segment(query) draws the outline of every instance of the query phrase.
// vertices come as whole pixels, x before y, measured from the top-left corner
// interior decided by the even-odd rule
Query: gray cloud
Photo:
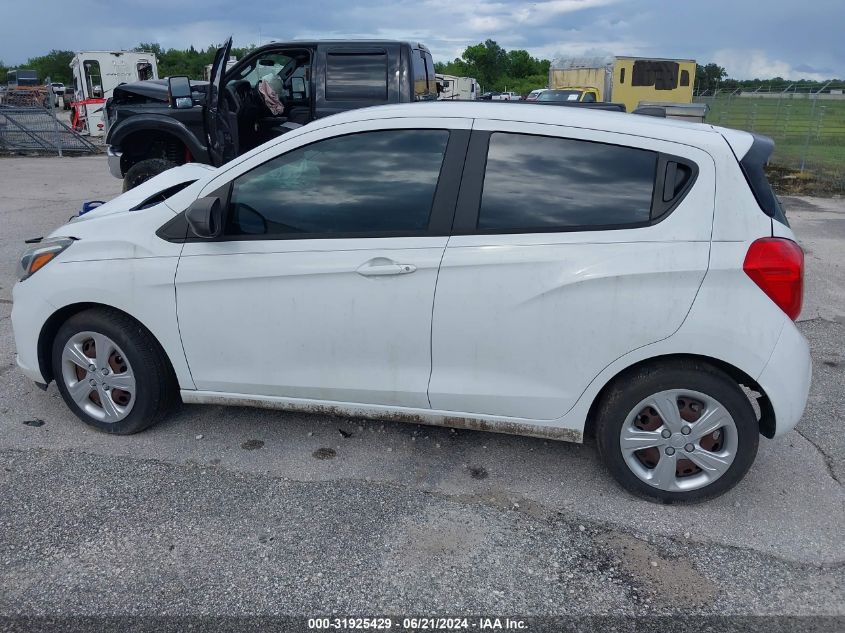
[[[726,67],[731,75],[741,78],[776,74],[789,78],[845,75],[845,46],[840,29],[845,20],[845,4],[840,0],[818,0],[799,4],[786,0],[712,0],[697,3],[662,0],[423,0],[390,2],[323,0],[301,3],[269,3],[252,0],[178,0],[135,0],[120,2],[101,0],[40,0],[36,12],[30,3],[6,3],[0,30],[0,58],[9,65],[55,48],[80,50],[130,48],[142,41],[157,41],[164,47],[207,46],[233,34],[236,45],[304,37],[382,37],[420,40],[431,47],[437,59],[450,60],[468,45],[491,37],[507,48],[526,48],[535,56],[549,57],[602,53],[694,58],[703,62],[716,61]]]

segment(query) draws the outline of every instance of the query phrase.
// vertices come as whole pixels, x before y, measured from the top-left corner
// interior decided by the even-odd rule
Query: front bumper
[[[110,145],[107,148],[107,160],[110,173],[115,177],[119,179],[123,179],[123,174],[121,168],[121,162],[122,152],[117,150]]]
[[[33,284],[28,284],[32,279],[16,283],[12,290],[13,302],[11,316],[12,326],[16,349],[16,361],[17,365],[24,375],[38,384],[43,384],[47,382],[41,373],[38,352],[38,343],[42,328],[47,320],[54,312],[55,308],[37,294],[37,290]]]
[[[764,391],[773,407],[775,418],[775,431],[773,437],[779,437],[793,429],[800,420],[805,410],[811,382],[812,364],[808,342],[794,324],[790,321],[784,327],[772,354],[757,382]]]

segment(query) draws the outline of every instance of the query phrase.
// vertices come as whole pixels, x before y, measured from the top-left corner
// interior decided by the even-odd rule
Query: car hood
[[[158,175],[130,190],[80,216],[74,216],[70,221],[75,225],[118,213],[141,211],[145,202],[155,199],[157,195],[166,190],[184,183],[192,183],[198,181],[204,181],[216,171],[216,167],[195,163],[190,163],[185,165],[170,169]]]
[[[157,80],[149,80],[122,84],[114,89],[113,94],[114,98],[119,102],[121,97],[127,94],[138,95],[150,99],[168,102],[168,86],[166,78]],[[205,92],[207,88],[208,82],[204,81],[195,81],[191,80],[190,84],[192,88],[200,92]]]

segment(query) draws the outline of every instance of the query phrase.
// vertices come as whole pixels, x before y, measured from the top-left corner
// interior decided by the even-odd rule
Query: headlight
[[[22,254],[18,269],[18,277],[21,282],[26,279],[42,268],[72,244],[74,240],[70,238],[49,238],[29,248]]]

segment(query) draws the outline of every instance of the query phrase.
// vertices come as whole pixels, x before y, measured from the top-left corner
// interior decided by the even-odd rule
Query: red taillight
[[[746,255],[743,268],[746,274],[763,290],[765,294],[793,320],[797,319],[802,307],[804,255],[800,246],[791,240],[783,238],[768,237],[759,239],[752,243]]]

